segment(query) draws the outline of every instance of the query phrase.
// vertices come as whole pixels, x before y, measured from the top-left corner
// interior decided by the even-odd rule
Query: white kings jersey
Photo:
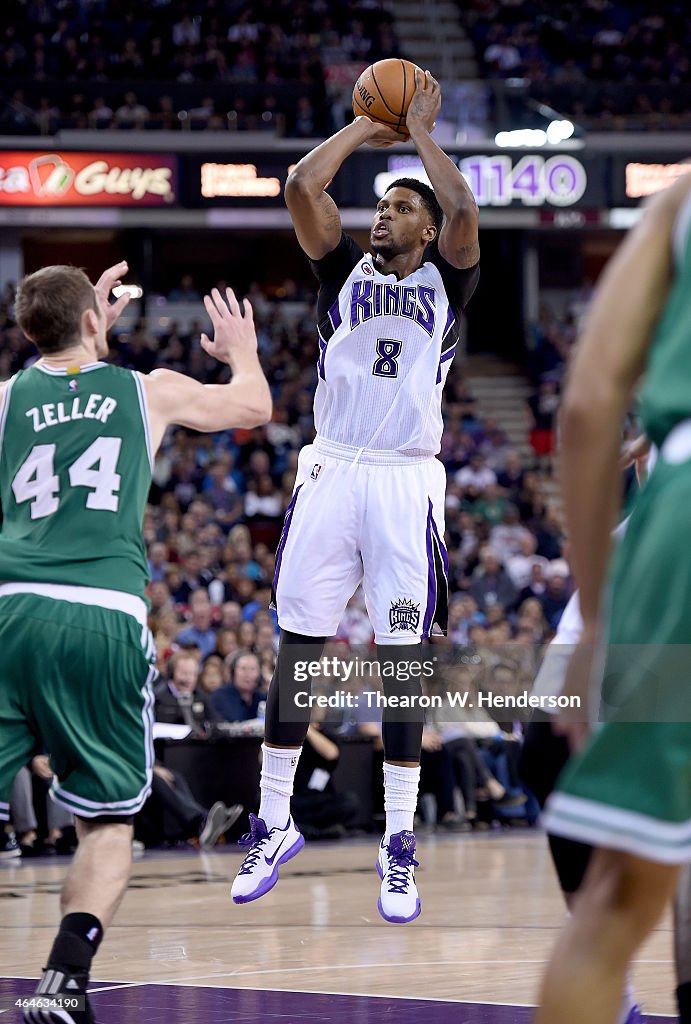
[[[439,253],[436,242],[426,248],[422,267],[399,282],[394,274],[379,273],[372,258],[344,233],[338,246],[322,260],[310,263],[320,283],[318,304],[319,340],[318,382],[314,406],[316,434],[324,440],[351,447],[375,451],[397,451],[412,456],[435,455],[439,452],[443,427],[441,409],[442,391],[458,342],[460,316],[478,281],[480,264],[462,270],[452,267]]]

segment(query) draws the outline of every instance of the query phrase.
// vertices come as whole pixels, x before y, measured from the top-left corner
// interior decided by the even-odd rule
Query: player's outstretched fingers
[[[120,261],[120,262],[106,269],[99,278],[95,286],[97,290],[106,292],[107,295],[113,288],[121,283],[120,278],[126,274],[129,268],[126,261]]]
[[[205,307],[215,329],[217,329],[221,321],[219,311],[212,295],[205,295],[203,301]]]
[[[227,311],[226,305],[220,292],[217,288],[212,288],[211,295],[218,313],[222,318],[223,313]]]
[[[244,317],[253,323],[253,308],[248,298],[244,298],[243,303]]]
[[[226,293],[228,305],[233,316],[237,317],[242,315],[240,309],[236,296],[232,288],[228,287],[226,289]]]
[[[132,298],[131,292],[127,291],[120,296],[110,307],[109,312],[109,316],[113,323],[117,320]],[[116,282],[115,285],[116,287],[119,282]]]

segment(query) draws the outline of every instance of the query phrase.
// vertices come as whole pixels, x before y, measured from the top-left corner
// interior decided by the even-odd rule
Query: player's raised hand
[[[410,103],[406,118],[406,124],[411,132],[416,128],[422,128],[430,134],[434,128],[441,106],[441,90],[439,84],[433,77],[429,71],[423,72],[419,69],[415,69],[415,80],[416,88]]]
[[[374,121],[364,115],[359,115],[356,120],[368,126],[368,135],[365,140],[366,144],[375,148],[384,148],[393,145],[394,143],[404,141],[407,135],[403,136],[390,127]]]
[[[204,304],[213,326],[213,341],[205,334],[201,334],[201,344],[205,351],[220,361],[233,365],[238,356],[257,354],[257,340],[251,304],[247,299],[243,299],[243,308],[241,309],[233,290],[227,287],[225,299],[218,289],[213,289],[210,295],[204,296]]]
[[[121,279],[128,271],[128,265],[126,261],[122,261],[117,264],[108,268],[102,273],[94,287],[106,320],[106,329],[109,330],[115,323],[129,302],[131,297],[130,293],[126,292],[117,299],[114,303],[110,303],[110,295],[113,289],[121,284]]]

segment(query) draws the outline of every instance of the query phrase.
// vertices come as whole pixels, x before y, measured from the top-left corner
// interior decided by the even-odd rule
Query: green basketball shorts
[[[622,850],[654,862],[680,864],[691,859],[691,556],[686,545],[691,497],[691,461],[676,463],[665,459],[665,445],[660,459],[641,493],[613,562],[608,644],[602,683],[601,722],[585,750],[568,764],[542,818],[547,831],[605,848]]]
[[[129,613],[22,592],[5,596],[0,588],[0,811],[0,820],[9,818],[9,795],[15,774],[38,752],[48,752],[55,775],[51,793],[55,800],[76,815],[89,819],[103,815],[126,817],[138,813],[150,793],[153,758],[153,681],[156,676],[154,643],[147,626]]]

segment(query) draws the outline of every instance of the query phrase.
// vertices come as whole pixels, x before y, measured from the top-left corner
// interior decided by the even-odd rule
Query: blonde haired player
[[[128,266],[123,262],[105,272],[94,287],[82,271],[65,265],[43,268],[20,282],[16,304],[17,323],[40,352],[39,362],[0,385],[0,494],[4,516],[0,536],[0,643],[4,655],[0,685],[0,821],[8,820],[10,787],[17,770],[44,746],[56,773],[51,796],[75,815],[80,846],[61,889],[61,923],[35,996],[24,1002],[26,1024],[92,1024],[94,1017],[86,993],[92,959],[127,887],[131,864],[132,820],[150,793],[153,761],[152,722],[155,646],[147,625],[145,594],[148,572],[141,527],[150,486],[154,455],[170,423],[205,432],[265,423],[271,415],[271,396],[257,357],[257,341],[248,301],[241,310],[230,288],[224,297],[215,289],[204,301],[214,329],[214,340],[202,335],[203,349],[232,368],[233,380],[225,385],[205,385],[171,370],[157,370],[148,376],[107,364],[107,332],[128,300],[124,297],[111,306],[107,299]],[[77,1011],[60,1002],[77,996],[82,1001]]]

